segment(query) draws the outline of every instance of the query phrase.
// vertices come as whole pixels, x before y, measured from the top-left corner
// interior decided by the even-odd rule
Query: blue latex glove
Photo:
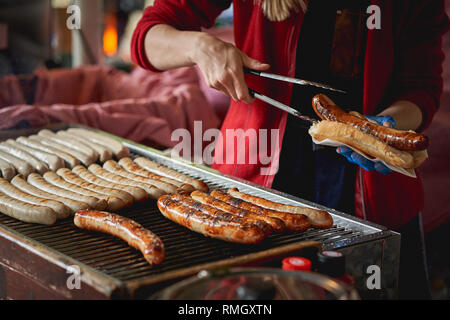
[[[342,155],[346,157],[348,161],[357,165],[358,165],[367,171],[371,171],[375,170],[378,172],[386,175],[392,173],[392,170],[385,166],[382,162],[369,160],[345,146],[337,147],[337,152]],[[379,124],[382,125],[386,122],[390,123],[394,128],[396,124],[394,119],[390,116],[364,116],[371,120],[375,121]]]

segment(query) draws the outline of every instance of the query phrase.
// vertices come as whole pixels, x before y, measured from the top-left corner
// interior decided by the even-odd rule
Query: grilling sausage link
[[[9,163],[14,167],[17,172],[25,176],[27,176],[31,173],[36,171],[35,170],[30,164],[25,161],[7,153],[2,151],[0,151],[0,159],[1,159]]]
[[[2,177],[9,181],[10,180],[15,176],[16,172],[16,171],[13,165],[6,161],[0,158],[0,172]]]
[[[113,154],[111,150],[99,144],[95,143],[88,139],[82,136],[70,133],[66,131],[58,131],[57,134],[67,138],[70,138],[78,140],[78,141],[87,145],[98,153],[100,162],[102,163],[113,158]]]
[[[134,201],[144,201],[148,199],[147,193],[144,189],[137,187],[122,185],[103,179],[100,177],[95,175],[84,167],[82,166],[76,166],[71,170],[83,179],[91,183],[102,187],[111,188],[117,190],[122,190],[128,193],[133,197]]]
[[[33,167],[35,171],[42,174],[47,171],[49,170],[48,166],[43,162],[39,160],[35,157],[27,152],[24,151],[7,142],[4,142],[0,143],[0,150],[1,150],[22,160],[26,162]]]
[[[72,155],[57,148],[41,143],[42,138],[37,136],[32,136],[28,138],[24,137],[20,137],[16,139],[16,141],[26,146],[40,150],[52,154],[59,157],[64,160],[68,167],[73,167],[81,163],[80,161],[74,157]],[[35,137],[32,140],[31,137]]]
[[[78,201],[84,202],[88,204],[90,208],[95,209],[102,206],[102,210],[106,208],[106,201],[93,197],[73,192],[69,189],[66,189],[49,182],[38,174],[33,173],[28,176],[27,181],[29,183],[37,188],[50,193],[63,197],[69,198]],[[55,174],[58,178],[60,177]]]
[[[62,203],[58,201],[48,199],[36,196],[25,192],[15,186],[6,180],[0,177],[0,192],[11,197],[21,201],[36,205],[48,207],[52,209],[57,215],[57,219],[64,219],[70,216],[71,212],[69,208]]]
[[[158,265],[162,263],[165,257],[165,249],[163,243],[160,238],[150,231],[131,219],[120,216],[116,214],[98,211],[80,211],[75,214],[74,223],[78,228],[105,233],[115,236],[127,242],[132,247],[140,250],[144,257],[150,265]]]
[[[29,136],[29,139],[33,140],[52,148],[63,152],[72,156],[80,162],[87,166],[93,163],[93,162],[92,158],[83,153],[76,150],[65,145],[61,144],[54,140],[46,137],[35,135],[31,135],[33,136]]]
[[[213,217],[218,217],[227,221],[241,225],[248,224],[252,224],[258,227],[264,232],[265,236],[269,236],[273,231],[271,227],[265,222],[260,219],[253,219],[250,217],[244,217],[213,207],[194,200],[194,199],[186,194],[177,193],[170,195],[172,199],[177,201],[178,203],[186,206],[192,209],[200,211],[203,213]]]
[[[245,244],[256,244],[261,242],[265,237],[264,231],[252,224],[248,224],[240,225],[219,217],[215,217],[205,214],[198,210],[193,209],[179,203],[168,195],[162,195],[157,202],[158,208],[165,217],[193,231],[212,238],[233,242]]]
[[[109,208],[110,204],[107,199],[108,197],[93,191],[80,187],[75,184],[68,182],[59,176],[55,173],[49,171],[42,176],[48,182],[54,185],[67,190],[77,193],[81,196],[86,197],[91,197],[98,201],[93,208],[96,210],[103,210]],[[84,198],[80,198],[81,201]]]
[[[320,94],[313,97],[313,107],[318,116],[322,119],[325,120],[335,121],[347,124],[375,137],[387,144],[399,150],[406,151],[417,151],[426,149],[429,144],[428,136],[411,131],[404,131],[379,125],[357,116],[348,113],[341,109],[325,95]]]
[[[254,196],[240,192],[237,188],[232,188],[228,190],[228,194],[234,197],[254,204],[262,207],[268,209],[296,214],[302,214],[308,217],[311,223],[312,227],[324,229],[331,228],[333,225],[333,219],[329,213],[325,211],[304,207],[283,204],[275,202],[270,201],[263,198]]]
[[[64,160],[57,156],[53,154],[27,146],[15,140],[10,139],[6,142],[15,148],[21,150],[30,154],[46,163],[49,169],[53,171],[55,171],[59,169],[64,167]]]
[[[100,166],[96,164],[92,164],[94,165],[89,166],[88,170],[95,175],[100,177],[104,179],[120,185],[132,186],[141,188],[145,190],[151,199],[158,199],[164,192],[156,187],[152,185],[132,180],[112,173],[104,169]]]
[[[132,204],[133,200],[132,196],[122,191],[109,188],[101,187],[90,183],[84,180],[70,170],[66,168],[62,168],[57,171],[57,174],[66,181],[75,185],[81,188],[91,191],[92,193],[88,195],[97,197],[100,199],[104,199],[107,203],[107,209],[112,211],[119,210],[123,208]]]
[[[11,217],[24,222],[42,224],[47,225],[51,225],[55,223],[57,219],[57,215],[50,207],[36,205],[19,200],[11,197],[0,192],[0,212]]]
[[[136,163],[129,157],[126,157],[121,159],[118,163],[121,166],[127,171],[140,176],[156,180],[159,180],[168,183],[177,187],[182,191],[192,191],[196,189],[192,185],[180,182],[181,181],[175,180],[170,178],[155,174],[143,168]]]
[[[60,196],[52,193],[47,192],[36,187],[27,182],[21,175],[17,175],[11,180],[11,184],[15,186],[21,190],[29,194],[37,196],[42,198],[49,199],[61,202],[65,205],[71,210],[71,214],[74,214],[76,211],[88,209],[90,208],[88,204],[84,202],[78,201],[65,197]]]
[[[218,190],[211,191],[211,196],[217,199],[239,208],[254,212],[255,213],[264,216],[272,217],[281,219],[285,224],[287,229],[293,231],[302,231],[308,229],[310,225],[309,219],[305,216],[301,214],[295,214],[277,211],[260,207],[249,202],[233,197],[222,191]]]
[[[284,222],[280,219],[256,214],[247,210],[238,208],[216,199],[204,192],[198,190],[191,192],[191,197],[195,200],[199,202],[235,215],[245,218],[253,220],[262,220],[270,226],[274,232],[282,232],[285,230],[285,226]]]
[[[191,185],[195,187],[195,188],[204,192],[208,192],[209,190],[208,186],[202,181],[197,179],[192,178],[186,175],[162,165],[152,161],[149,158],[139,157],[134,160],[137,164],[147,170],[159,175],[163,176],[183,182]]]
[[[104,163],[103,168],[114,174],[116,174],[134,181],[146,183],[154,186],[161,190],[167,194],[176,192],[177,190],[176,186],[162,181],[143,177],[127,171],[120,167],[116,161],[109,160]]]
[[[99,144],[103,146],[112,151],[116,158],[120,159],[124,157],[129,157],[130,155],[129,149],[120,142],[116,140],[89,130],[78,128],[71,128],[67,130],[67,131],[76,135],[80,135],[95,143]]]
[[[84,154],[89,157],[90,161],[93,163],[97,161],[99,157],[98,153],[94,150],[86,145],[71,137],[67,138],[57,134],[47,129],[42,129],[44,130],[39,131],[38,135],[49,139],[67,147],[68,148],[78,151],[80,153]]]

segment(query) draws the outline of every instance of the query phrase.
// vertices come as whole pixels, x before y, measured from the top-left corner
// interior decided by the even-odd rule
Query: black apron
[[[346,91],[347,95],[307,86],[294,86],[291,103],[292,107],[311,117],[318,118],[311,105],[313,96],[323,92],[345,110],[362,111],[363,99],[363,76],[367,29],[366,24],[369,1],[353,0],[310,0],[301,28],[296,59],[296,78],[321,82]],[[337,153],[335,148],[314,145],[308,132],[310,123],[288,116],[280,158],[279,170],[274,179],[273,188],[286,193],[332,208],[351,214],[354,212],[354,190],[356,166]]]

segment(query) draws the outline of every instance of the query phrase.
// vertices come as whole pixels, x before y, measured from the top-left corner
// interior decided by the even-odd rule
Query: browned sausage
[[[158,265],[162,263],[165,257],[165,249],[163,243],[159,237],[133,220],[115,214],[98,211],[80,211],[75,213],[74,223],[77,227],[88,230],[106,233],[117,237],[127,242],[130,246],[140,250],[146,260],[152,265]]]
[[[191,197],[195,200],[202,203],[233,214],[242,217],[253,220],[262,220],[270,226],[274,232],[283,232],[285,229],[285,225],[283,221],[277,218],[266,216],[259,215],[247,210],[238,208],[216,199],[204,192],[197,190],[191,193]]]
[[[223,214],[222,217],[218,216],[215,217],[205,214],[198,210],[192,209],[179,203],[168,195],[164,195],[159,198],[157,202],[158,208],[165,217],[191,230],[202,234],[206,236],[231,242],[247,244],[256,244],[261,242],[265,237],[264,232],[259,228],[253,224],[241,224],[235,223],[229,220],[229,214]]]
[[[266,236],[268,236],[272,233],[272,229],[267,223],[260,219],[255,219],[251,217],[245,217],[234,214],[202,203],[194,200],[194,199],[186,194],[177,193],[171,195],[171,198],[179,203],[188,207],[192,209],[198,210],[205,214],[215,217],[219,217],[227,219],[235,223],[243,225],[244,224],[254,224],[263,231]]]
[[[316,113],[321,119],[339,122],[347,124],[375,137],[389,145],[399,150],[406,151],[417,151],[426,149],[428,147],[429,143],[428,137],[422,134],[411,131],[404,131],[379,125],[362,118],[346,112],[340,108],[326,96],[322,94],[314,96],[312,105]]]
[[[308,217],[311,223],[311,227],[325,229],[333,226],[333,219],[329,213],[325,211],[321,210],[298,206],[288,205],[275,202],[259,197],[254,196],[240,192],[237,188],[233,188],[228,190],[228,194],[234,197],[254,204],[268,209],[296,214],[302,214]]]
[[[310,225],[309,219],[305,216],[301,214],[296,214],[281,212],[260,207],[249,202],[233,197],[222,191],[218,190],[211,191],[211,196],[217,199],[225,202],[233,206],[243,209],[248,210],[260,215],[272,217],[281,219],[285,224],[287,229],[293,231],[302,231],[308,229]]]

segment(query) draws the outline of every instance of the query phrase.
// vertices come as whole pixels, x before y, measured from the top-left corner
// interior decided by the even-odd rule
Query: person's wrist
[[[188,61],[193,64],[198,64],[199,61],[204,54],[205,50],[207,49],[208,45],[213,37],[203,32],[192,32],[191,34],[191,38],[189,42],[190,45],[188,50],[186,52]]]

